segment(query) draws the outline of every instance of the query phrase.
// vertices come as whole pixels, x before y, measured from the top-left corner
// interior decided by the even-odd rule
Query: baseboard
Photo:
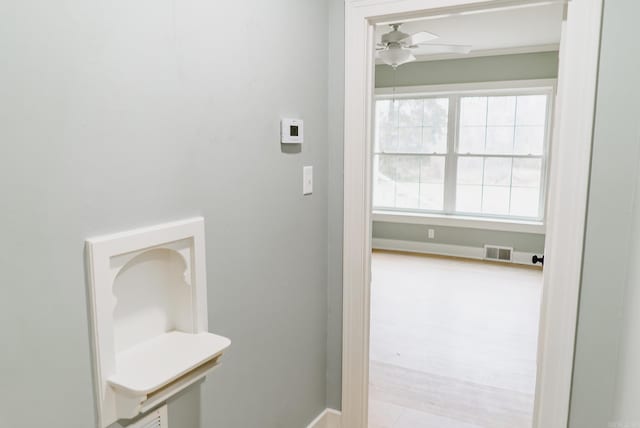
[[[341,428],[341,412],[336,410],[327,408],[310,423],[307,428]]]
[[[373,249],[408,252],[456,257],[481,260],[484,260],[484,248],[480,247],[474,247],[413,241],[373,238],[372,243]],[[531,253],[514,251],[512,257],[512,264],[532,265],[531,259],[535,253]]]

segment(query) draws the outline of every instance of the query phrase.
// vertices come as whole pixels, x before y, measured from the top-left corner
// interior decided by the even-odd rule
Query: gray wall
[[[536,53],[421,62],[405,64],[398,68],[394,78],[392,67],[385,65],[376,65],[376,87],[392,87],[394,83],[398,86],[406,86],[517,80],[556,78],[558,70],[558,52],[542,52]],[[544,236],[535,234],[523,233],[497,232],[477,229],[459,229],[452,227],[440,227],[374,222],[373,237],[378,238],[417,241],[427,241],[427,228],[436,229],[435,239],[427,242],[433,243],[481,247],[488,243],[513,247],[517,251],[540,253],[544,252]]]
[[[635,316],[640,310],[636,296],[638,289],[638,245],[637,220],[640,213],[633,201],[640,169],[639,158],[640,79],[638,73],[640,66],[640,52],[637,44],[638,36],[637,17],[640,13],[640,4],[634,0],[605,0],[595,128],[582,279],[571,406],[570,428],[640,427],[638,380],[639,360],[631,358],[638,335],[638,326]]]
[[[487,230],[457,227],[432,226],[381,222],[373,222],[373,234],[375,238],[434,243],[475,247],[482,247],[487,244],[513,247],[515,251],[538,253],[544,248],[545,235],[526,233],[521,233]],[[428,229],[434,229],[435,239],[428,239]]]
[[[327,384],[327,406],[334,409],[341,409],[342,327],[342,249],[343,227],[343,150],[344,118],[344,0],[329,0],[329,132],[329,140],[328,187],[329,191],[328,258],[329,269],[328,274]]]
[[[535,53],[494,56],[408,63],[397,68],[395,82],[397,86],[407,86],[481,82],[486,81],[499,81],[556,78],[558,67],[558,52],[541,52]],[[377,65],[376,70],[376,87],[394,87],[394,76],[393,69],[386,65]]]
[[[328,138],[327,2],[312,0],[235,1],[231,2],[150,0],[110,2],[11,0],[0,2],[0,188],[2,207],[0,211],[0,338],[0,427],[17,428],[43,426],[55,428],[86,428],[95,426],[83,249],[86,237],[197,215],[206,217],[209,321],[211,330],[234,340],[220,370],[169,404],[173,428],[305,427],[326,405],[328,196]],[[304,117],[306,141],[300,153],[284,152],[279,143],[279,119],[284,114]],[[315,191],[311,197],[302,197],[302,166],[314,165]]]

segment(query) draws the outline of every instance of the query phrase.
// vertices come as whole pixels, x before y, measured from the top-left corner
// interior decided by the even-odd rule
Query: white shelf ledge
[[[153,393],[220,356],[225,349],[230,346],[230,339],[209,333],[192,334],[174,331],[149,340],[116,355],[117,373],[107,380],[114,388],[131,396],[145,396]]]

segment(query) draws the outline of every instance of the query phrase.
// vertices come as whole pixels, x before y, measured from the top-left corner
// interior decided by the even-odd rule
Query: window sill
[[[489,230],[513,232],[537,234],[545,234],[545,226],[543,222],[501,219],[440,214],[425,214],[417,213],[374,210],[372,218],[376,222],[381,222],[428,225],[467,228]]]

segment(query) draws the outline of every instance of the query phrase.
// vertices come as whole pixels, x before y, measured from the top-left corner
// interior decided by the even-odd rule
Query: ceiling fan
[[[400,65],[416,60],[412,50],[422,46],[428,46],[431,53],[448,53],[467,54],[471,51],[472,47],[467,45],[445,44],[441,44],[429,43],[439,37],[438,35],[424,31],[410,35],[399,30],[401,23],[390,24],[392,31],[382,35],[381,42],[377,44],[378,56],[384,63],[396,68]]]

